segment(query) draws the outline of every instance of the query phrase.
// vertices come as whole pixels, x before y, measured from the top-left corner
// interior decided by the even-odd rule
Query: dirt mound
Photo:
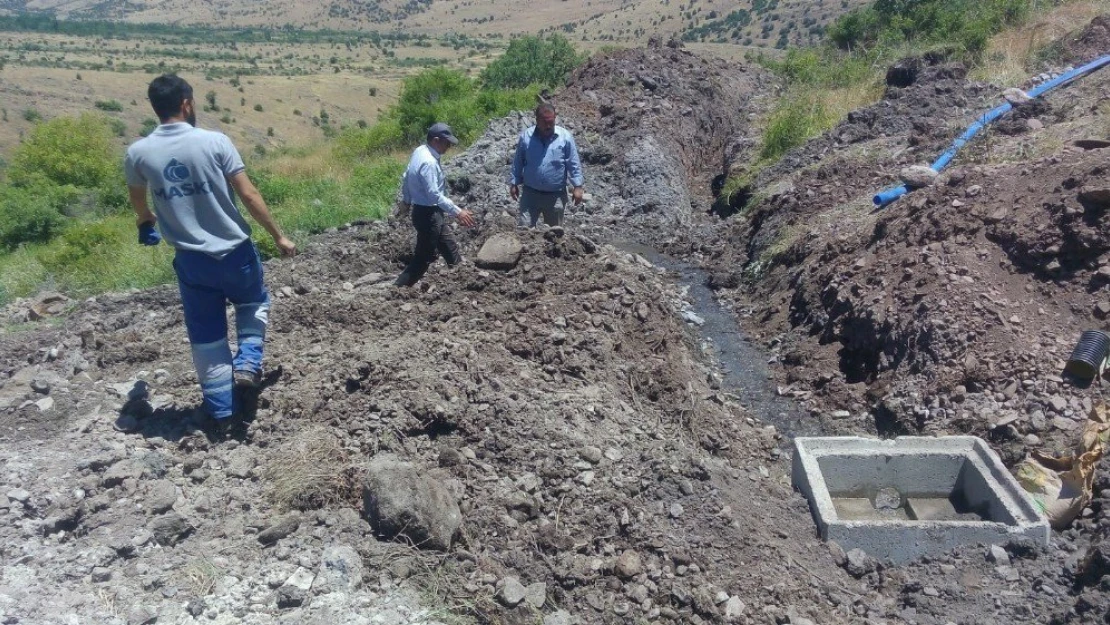
[[[1054,44],[1052,51],[1061,62],[1075,65],[1086,63],[1106,54],[1110,49],[1110,14],[1105,14],[1095,18],[1087,27],[1077,33],[1066,37]]]

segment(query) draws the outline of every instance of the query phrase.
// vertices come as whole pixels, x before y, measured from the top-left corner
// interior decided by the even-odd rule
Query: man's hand
[[[292,257],[296,255],[296,246],[291,240],[284,236],[282,236],[275,239],[275,244],[279,251],[282,257]]]
[[[456,216],[459,223],[465,227],[472,227],[475,223],[473,216],[470,211],[466,210],[461,210]]]
[[[155,246],[159,244],[161,240],[161,236],[155,227],[155,221],[142,221],[137,224],[138,232],[138,242],[143,245],[150,246]]]
[[[583,199],[584,191],[583,187],[574,187],[572,193],[572,197],[574,205],[577,206],[581,205]]]
[[[510,196],[512,200],[517,201],[520,194],[518,185],[510,185]]]

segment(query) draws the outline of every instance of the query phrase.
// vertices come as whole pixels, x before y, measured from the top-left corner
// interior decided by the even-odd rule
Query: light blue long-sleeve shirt
[[[561,126],[556,126],[552,137],[545,141],[537,132],[534,125],[520,133],[513,163],[510,184],[515,186],[521,184],[541,192],[558,192],[566,189],[568,179],[574,187],[582,186],[584,181],[579,153],[574,139],[571,133]]]
[[[426,144],[415,149],[402,178],[402,199],[405,203],[428,206],[437,206],[449,215],[457,215],[461,210],[446,194],[446,178],[440,163],[440,154]]]

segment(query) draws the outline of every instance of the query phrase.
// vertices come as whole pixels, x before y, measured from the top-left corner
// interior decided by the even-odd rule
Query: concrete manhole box
[[[822,540],[834,540],[846,550],[860,548],[873,557],[900,563],[928,555],[939,555],[961,544],[1003,544],[1021,536],[1046,545],[1051,532],[1047,520],[986,443],[975,436],[901,437],[889,441],[856,437],[801,437],[795,439],[792,472],[793,485],[807,497]]]

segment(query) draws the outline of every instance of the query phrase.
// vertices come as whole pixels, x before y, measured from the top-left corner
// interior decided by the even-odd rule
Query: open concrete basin
[[[799,437],[794,440],[793,485],[807,497],[822,540],[836,540],[845,550],[860,548],[873,557],[900,563],[928,555],[938,555],[962,544],[1003,544],[1016,537],[1025,537],[1046,545],[1050,535],[1049,523],[985,442],[974,436],[935,437],[906,437],[884,440],[855,437]]]

